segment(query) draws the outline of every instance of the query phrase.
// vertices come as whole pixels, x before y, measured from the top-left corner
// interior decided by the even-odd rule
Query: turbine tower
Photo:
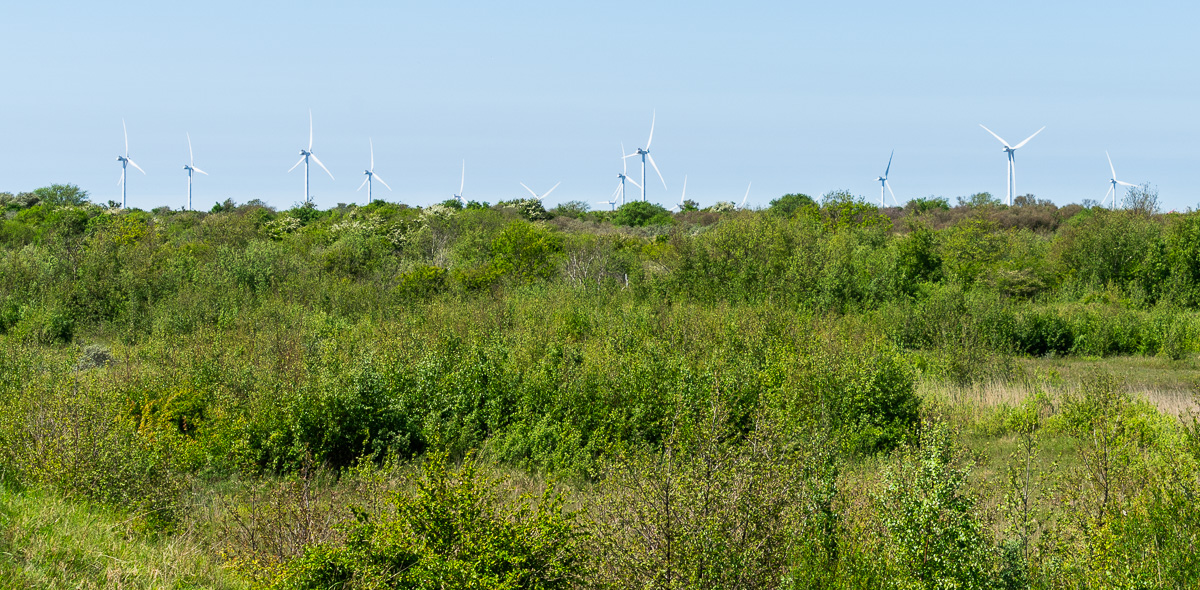
[[[1015,146],[1011,146],[1002,138],[982,124],[979,125],[1003,144],[1003,151],[1007,152],[1008,166],[1007,189],[1007,204],[1011,207],[1013,198],[1015,195],[1015,165],[1014,154],[1015,150],[1019,149],[1046,127],[1044,126],[1036,132]]]
[[[1101,202],[1102,207],[1108,197],[1109,193],[1112,193],[1113,209],[1116,209],[1117,195],[1117,186],[1120,185],[1130,187],[1134,187],[1138,185],[1122,181],[1116,179],[1115,170],[1108,152],[1106,151],[1106,156],[1110,165],[1110,170],[1112,173],[1110,180],[1111,185],[1109,191]]]
[[[312,113],[310,109],[310,138],[307,151],[306,149],[299,150],[302,158],[288,170],[289,173],[302,163],[305,165],[305,172],[304,201],[306,204],[311,202],[309,186],[309,161],[310,159],[319,165],[322,169],[326,171],[330,178],[335,180],[332,174],[315,155],[312,150],[313,138]]]
[[[460,190],[455,194],[453,196],[461,205],[465,206],[466,202],[462,195],[465,184],[465,158],[462,165],[462,176],[460,182]]]
[[[546,197],[562,183],[561,182],[557,183],[550,189],[540,196],[526,185],[523,183],[518,183],[533,195],[534,199],[540,202]]]
[[[377,178],[377,175],[373,171],[374,167],[373,146],[373,141],[369,137],[370,155],[370,168],[364,171],[366,177],[363,182],[356,190],[360,191],[364,184],[368,189],[368,205],[372,202],[373,198],[372,193],[372,184],[374,179],[378,179],[390,191],[392,190],[382,178]]]
[[[197,172],[205,175],[209,174],[194,166],[194,156],[190,139],[190,134],[185,133],[188,141],[189,149],[189,164],[182,167],[187,171],[188,177],[188,192],[187,209],[192,211],[192,180],[193,172]]]
[[[623,171],[618,175],[619,179],[617,190],[619,194],[619,201],[622,206],[625,202],[625,197],[626,193],[625,186],[626,181],[633,184],[640,189],[642,185],[639,185],[634,179],[627,177],[627,157],[624,153],[623,142],[621,145],[621,158],[623,167]]]
[[[890,165],[892,162],[892,158],[894,155],[894,149],[890,155],[887,167],[883,176],[877,177],[877,181],[881,182],[881,208],[885,206],[885,196],[884,191],[886,187],[887,192],[891,193],[894,203],[898,206],[898,201],[895,196],[887,181],[887,178],[890,171]]]
[[[145,171],[141,169],[138,165],[129,158],[129,152],[127,128],[124,119],[122,120],[125,142],[125,155],[116,157],[122,166],[122,172],[118,183],[122,188],[122,208],[126,208],[127,200],[127,168],[129,164],[146,175]]]
[[[666,191],[668,189],[664,179],[650,154],[650,147],[653,135],[655,119],[656,114],[652,110],[652,123],[648,140],[645,148],[639,148],[635,153],[622,156],[625,158],[641,155],[642,167],[642,201],[646,202],[646,167],[647,159],[659,176]]]

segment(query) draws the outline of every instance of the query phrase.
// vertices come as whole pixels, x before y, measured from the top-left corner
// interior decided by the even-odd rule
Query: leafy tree
[[[635,227],[640,227],[650,225],[669,225],[673,223],[673,218],[666,209],[655,203],[640,201],[630,201],[618,208],[613,218],[614,224]]]
[[[88,202],[88,193],[77,186],[72,184],[53,184],[48,187],[39,188],[33,191],[42,203],[52,206],[77,206]]]
[[[1138,214],[1148,216],[1157,213],[1159,209],[1158,201],[1159,197],[1157,188],[1152,188],[1147,182],[1137,186],[1129,187],[1123,202],[1125,209],[1132,211]]]
[[[939,210],[946,211],[950,210],[949,201],[944,197],[929,197],[925,198],[916,198],[909,201],[904,208],[908,211],[918,214]]]
[[[768,212],[786,217],[790,217],[805,207],[816,206],[816,202],[811,197],[798,193],[793,194],[786,194],[769,202]]]
[[[932,589],[953,588],[985,589],[991,586],[992,555],[988,554],[991,544],[986,528],[976,512],[974,498],[967,493],[971,464],[962,462],[950,427],[943,422],[935,422],[922,428],[919,446],[903,449],[899,465],[884,473],[885,486],[877,501],[901,577],[901,586]]]
[[[985,207],[999,207],[1004,205],[1001,199],[994,197],[988,192],[980,192],[967,197],[957,197],[958,207],[980,208]]]
[[[573,200],[561,203],[551,210],[551,213],[556,216],[569,217],[579,219],[583,217],[590,211],[590,207],[586,202],[579,200]]]

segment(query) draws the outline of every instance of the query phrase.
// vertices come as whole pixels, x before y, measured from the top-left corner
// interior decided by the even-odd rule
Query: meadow
[[[1119,210],[1018,198],[1011,208],[984,194],[880,209],[846,193],[782,196],[760,211],[687,206],[677,214],[636,201],[609,213],[569,202],[547,211],[535,200],[412,207],[391,203],[277,210],[258,202],[217,204],[209,212],[128,210],[90,204],[75,187],[59,185],[0,198],[0,578],[14,588],[1191,588],[1200,586],[1200,427],[1195,384],[1200,372],[1200,212],[1160,214],[1143,187]]]

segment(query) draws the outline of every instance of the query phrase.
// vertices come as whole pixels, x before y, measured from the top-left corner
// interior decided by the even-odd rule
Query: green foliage
[[[590,205],[586,202],[578,200],[562,202],[549,212],[554,216],[569,217],[577,219],[583,218],[590,210]]]
[[[654,203],[639,201],[630,201],[618,208],[613,218],[613,224],[632,227],[639,227],[651,225],[669,225],[673,224],[673,218],[665,208]]]
[[[492,241],[490,249],[493,254],[493,265],[499,272],[509,275],[519,282],[550,278],[556,269],[562,246],[560,237],[541,226],[530,223],[517,221],[505,226]]]
[[[958,207],[973,208],[977,208],[1000,207],[1005,205],[1000,198],[994,197],[988,192],[981,192],[973,194],[968,197],[957,197]]]
[[[33,192],[38,198],[41,203],[52,207],[75,206],[80,206],[88,203],[88,193],[77,186],[72,184],[53,184],[49,186],[37,189]]]
[[[562,501],[551,486],[539,499],[524,498],[514,506],[501,501],[494,484],[482,477],[471,459],[456,471],[447,466],[445,455],[431,455],[424,461],[411,494],[397,494],[394,513],[373,516],[359,509],[356,521],[350,525],[344,546],[318,545],[307,550],[304,556],[290,564],[272,587],[307,589],[345,588],[515,588],[544,589],[571,588],[586,575],[587,559],[579,544],[580,536],[573,514],[563,511]]]
[[[816,202],[810,197],[803,194],[795,193],[797,194],[786,194],[776,199],[770,201],[767,211],[773,214],[785,217],[791,217],[801,210],[807,207],[816,207]]]
[[[934,197],[920,197],[910,200],[906,205],[905,209],[919,215],[933,211],[950,211],[950,206],[949,201],[944,197]]]
[[[982,589],[992,587],[994,555],[991,550],[992,544],[983,521],[977,513],[976,500],[966,490],[972,464],[962,461],[951,429],[946,423],[934,422],[923,426],[918,447],[905,447],[900,456],[898,465],[884,474],[884,487],[877,500],[888,535],[888,546],[894,561],[899,585],[921,588],[967,588]]]

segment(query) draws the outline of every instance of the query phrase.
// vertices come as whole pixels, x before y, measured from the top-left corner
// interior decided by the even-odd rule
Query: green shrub
[[[319,545],[309,548],[304,556],[287,565],[272,587],[305,589],[412,588],[522,588],[544,590],[574,588],[585,577],[588,560],[580,545],[580,532],[572,514],[563,510],[561,499],[551,487],[537,500],[525,497],[512,504],[502,503],[494,484],[480,475],[471,459],[456,471],[447,466],[445,456],[433,454],[424,461],[411,494],[399,493],[395,499],[395,512],[375,515],[356,510],[356,521],[349,525],[344,545]]]
[[[651,225],[670,225],[674,223],[673,218],[665,208],[654,203],[642,201],[630,201],[619,207],[613,217],[613,224],[632,227],[639,227]]]

